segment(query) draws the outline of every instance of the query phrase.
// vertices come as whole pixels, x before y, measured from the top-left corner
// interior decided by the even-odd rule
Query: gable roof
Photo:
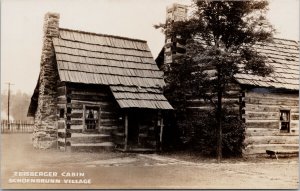
[[[54,38],[53,41],[60,80],[64,82],[68,82],[88,84],[94,84],[109,85],[114,96],[121,108],[128,108],[132,107],[139,108],[164,109],[173,109],[162,93],[162,88],[165,84],[163,78],[163,73],[158,68],[153,58],[146,41],[115,36],[99,34],[60,28],[59,33],[60,38]]]
[[[267,57],[266,64],[273,67],[274,71],[269,76],[265,77],[249,74],[241,73],[235,75],[235,78],[238,83],[244,85],[264,87],[271,88],[276,88],[292,90],[299,90],[299,42],[291,40],[284,39],[274,38],[274,42],[265,45],[259,44],[254,46],[260,54]],[[164,59],[164,47],[157,57],[156,60],[158,67],[162,66]]]
[[[100,34],[61,28],[59,28],[59,38],[53,38],[54,48],[59,77],[62,82],[66,82],[87,84],[109,85],[113,95],[121,108],[138,108],[161,109],[173,109],[167,100],[163,95],[162,88],[165,84],[163,77],[163,72],[159,70],[153,58],[146,41],[116,36]],[[28,116],[33,116],[37,108],[37,103],[39,80],[33,95],[28,112]]]
[[[299,90],[299,43],[295,41],[275,38],[274,42],[266,44],[265,46],[261,45],[256,45],[257,51],[262,55],[267,57],[266,64],[272,66],[275,71],[268,76],[264,77],[248,74],[236,74],[235,77],[238,83],[245,85],[276,88],[281,88],[291,90]]]
[[[159,70],[145,41],[138,40],[106,35],[91,33],[66,29],[60,29],[60,38],[53,39],[58,69],[61,81],[70,82],[90,84],[117,85],[160,88],[164,86],[163,73]]]

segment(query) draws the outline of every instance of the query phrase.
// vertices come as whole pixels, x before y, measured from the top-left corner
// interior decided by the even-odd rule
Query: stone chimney
[[[35,148],[45,149],[56,145],[57,139],[57,129],[56,125],[57,119],[57,84],[59,80],[57,66],[55,58],[55,54],[52,39],[58,37],[59,37],[59,14],[55,13],[47,13],[44,18],[44,22],[43,31],[44,31],[42,52],[40,68],[39,87],[38,105],[37,110],[35,116],[35,129],[33,137],[33,144]]]
[[[168,22],[175,21],[173,22],[180,21],[185,21],[183,20],[187,19],[187,6],[185,5],[183,5],[175,3],[171,5],[166,8],[167,13],[166,18],[166,22]]]
[[[173,62],[176,55],[180,55],[183,51],[180,49],[184,49],[184,47],[180,42],[180,36],[176,35],[177,36],[171,36],[168,32],[166,33],[165,46],[164,65],[163,70],[166,71],[168,67],[167,66]],[[183,21],[187,19],[187,15],[188,7],[185,5],[177,4],[175,3],[170,6],[167,7],[166,12],[167,12],[166,17],[166,24],[170,24],[170,23],[179,21]]]

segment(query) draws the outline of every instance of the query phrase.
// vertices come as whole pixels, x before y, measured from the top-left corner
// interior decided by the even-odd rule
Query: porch
[[[119,136],[119,140],[116,140],[116,150],[126,152],[144,152],[149,153],[161,150],[161,146],[163,141],[164,117],[163,118],[164,114],[162,110],[146,109],[140,109],[133,108],[129,109],[124,109],[123,114],[120,121],[119,131],[114,134]]]

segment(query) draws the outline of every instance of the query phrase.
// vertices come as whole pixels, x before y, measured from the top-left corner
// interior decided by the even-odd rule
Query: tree
[[[197,42],[193,44],[186,44],[187,53],[179,57],[175,60],[167,71],[165,71],[165,77],[166,85],[164,89],[164,94],[170,102],[175,109],[174,114],[176,116],[169,121],[172,122],[177,121],[175,123],[182,133],[180,138],[183,143],[186,143],[190,141],[191,137],[188,132],[193,132],[194,123],[195,123],[189,112],[188,108],[188,101],[191,95],[205,97],[205,91],[202,90],[210,83],[207,83],[207,75],[194,59],[197,55],[197,51],[193,50],[200,50],[196,48]],[[174,128],[171,129],[174,131]]]
[[[210,100],[215,106],[215,118],[217,122],[217,132],[218,136],[217,147],[217,156],[219,163],[222,157],[222,120],[223,98],[226,93],[226,88],[237,73],[249,73],[261,76],[265,76],[271,73],[273,69],[265,64],[266,58],[258,53],[254,45],[268,43],[272,41],[274,30],[272,26],[266,19],[266,13],[268,5],[268,1],[222,1],[204,0],[206,1],[193,0],[194,11],[191,17],[185,21],[173,22],[167,22],[166,24],[155,27],[162,27],[167,35],[174,37],[179,35],[186,46],[189,47],[193,46],[193,50],[196,55],[186,55],[178,59],[178,63],[185,63],[187,59],[197,63],[198,67],[202,68],[200,73],[206,70],[213,69],[215,71],[213,76],[207,76],[199,80],[210,84],[202,87],[203,83],[199,83],[198,94]],[[173,81],[179,80],[174,78]]]

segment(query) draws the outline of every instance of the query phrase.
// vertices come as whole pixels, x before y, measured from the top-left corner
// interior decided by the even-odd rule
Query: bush
[[[224,157],[237,156],[241,156],[244,148],[245,130],[245,126],[241,119],[234,112],[224,109],[222,113],[222,153]],[[217,142],[217,123],[215,115],[215,110],[210,112],[202,113],[198,120],[194,120],[194,130],[195,132],[191,142],[190,141],[190,146],[195,150],[203,154],[211,156],[216,156]]]

